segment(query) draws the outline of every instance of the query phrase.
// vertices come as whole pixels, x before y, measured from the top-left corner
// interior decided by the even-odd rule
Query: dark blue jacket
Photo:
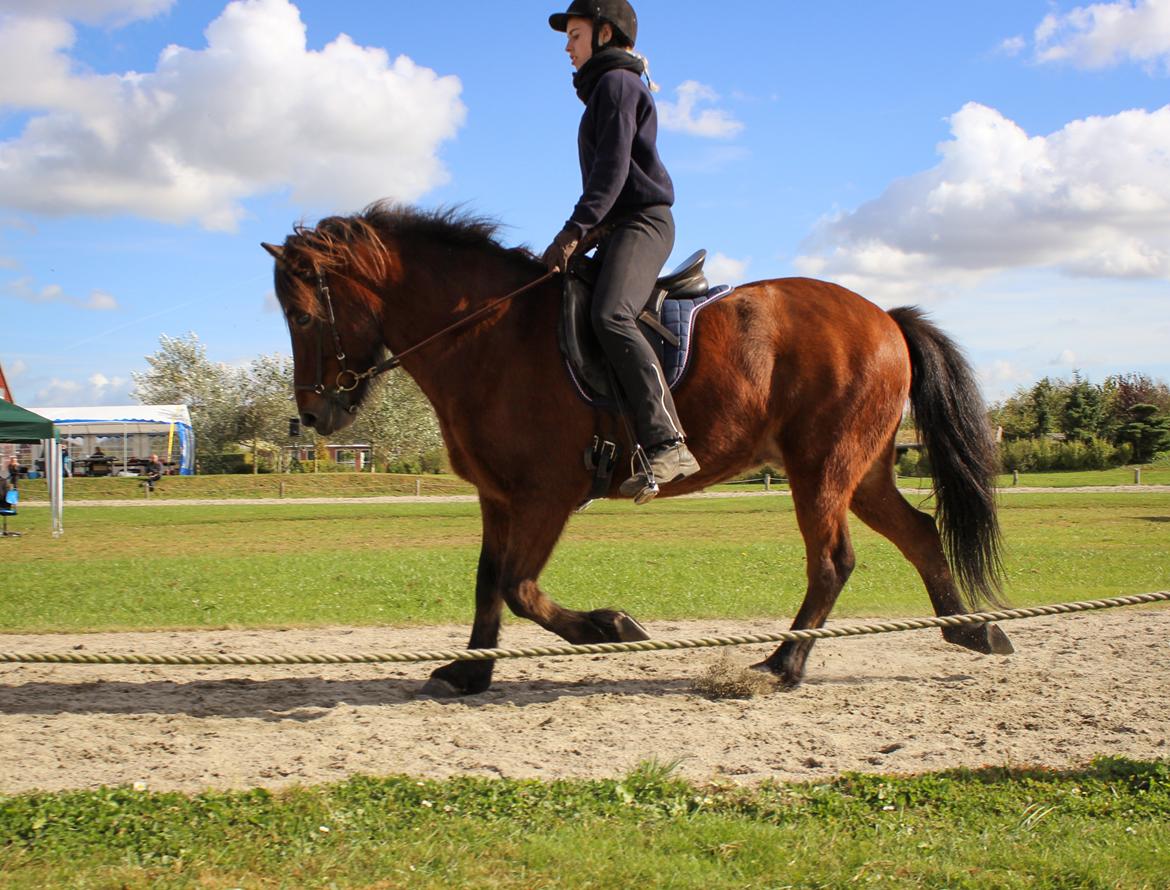
[[[578,143],[583,192],[568,222],[583,234],[602,223],[649,205],[673,205],[674,185],[657,152],[657,114],[650,91],[640,77],[631,70],[614,69],[601,75],[589,96],[579,129]]]

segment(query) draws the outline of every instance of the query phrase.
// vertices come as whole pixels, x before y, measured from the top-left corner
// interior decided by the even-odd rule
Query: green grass
[[[621,780],[540,782],[463,778],[444,781],[356,777],[337,785],[272,794],[262,791],[187,795],[114,789],[0,798],[0,872],[5,888],[368,887],[606,888],[617,887],[719,888],[736,887],[1165,888],[1170,871],[1170,764],[1111,758],[1077,771],[983,769],[901,778],[851,775],[823,784],[766,784],[756,788],[697,786],[673,779],[668,768],[648,763]]]
[[[1,541],[6,569],[0,608],[0,629],[10,632],[153,628],[462,623],[469,620],[481,525],[476,504],[373,504],[358,501],[320,506],[300,504],[66,508],[66,536],[49,538],[47,509],[24,509],[12,522],[26,537]],[[606,502],[573,519],[541,582],[552,596],[574,608],[617,606],[647,620],[721,617],[769,620],[793,615],[804,592],[804,556],[790,498],[660,501],[648,508]],[[1129,494],[1018,494],[1003,498],[1001,516],[1007,548],[1007,599],[1018,605],[1170,589],[1170,493]],[[929,614],[929,604],[915,571],[888,542],[854,523],[858,565],[834,613],[835,617]]]
[[[215,475],[162,478],[150,500],[231,499],[277,498],[283,496],[290,499],[313,497],[356,498],[379,496],[415,495],[417,482],[421,484],[421,493],[431,495],[474,494],[474,487],[452,475],[409,475],[354,473],[298,473],[294,474]],[[135,477],[75,477],[64,479],[64,500],[93,500],[146,499],[147,495],[140,479]],[[20,480],[21,498],[28,501],[47,501],[47,484],[44,479]]]
[[[164,478],[159,484],[151,500],[228,499],[253,499],[282,497],[292,499],[313,497],[354,498],[415,494],[418,480],[423,494],[474,494],[474,487],[453,475],[407,475],[356,473],[300,473],[296,474],[223,475]],[[65,480],[65,500],[95,500],[146,499],[146,494],[139,479],[129,477],[75,478]],[[1021,474],[1019,485],[1027,487],[1066,487],[1131,485],[1134,481],[1133,469],[1126,467],[1102,471],[1031,473]],[[21,496],[27,501],[48,500],[45,479],[21,481]],[[1148,485],[1170,485],[1170,466],[1142,468],[1142,483]],[[738,482],[712,486],[711,491],[762,491],[763,482]],[[932,484],[929,478],[901,477],[899,486],[928,490]],[[1012,475],[1006,474],[998,478],[999,487],[1010,488],[1013,484]],[[787,490],[787,484],[780,476],[772,480],[772,489]]]

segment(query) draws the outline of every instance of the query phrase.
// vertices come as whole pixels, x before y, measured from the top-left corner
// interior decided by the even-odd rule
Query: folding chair
[[[0,537],[17,537],[22,535],[17,532],[9,532],[7,526],[8,516],[17,515],[17,505],[19,497],[19,491],[14,488],[9,488],[4,497],[3,502],[0,506],[0,514],[3,518],[3,529],[0,533]]]

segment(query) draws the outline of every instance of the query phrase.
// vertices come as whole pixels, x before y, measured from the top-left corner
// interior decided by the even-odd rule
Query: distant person
[[[148,487],[148,491],[153,492],[156,484],[161,478],[163,471],[163,464],[159,459],[157,454],[151,454],[150,458],[146,465],[147,474],[145,478]]]
[[[18,488],[19,476],[20,468],[16,456],[10,456],[6,470],[6,477],[9,486],[14,489]]]
[[[68,477],[72,477],[72,458],[69,452],[68,448],[62,448],[62,468],[64,476]]]
[[[105,456],[100,446],[96,447],[91,457],[98,458],[104,458]]]

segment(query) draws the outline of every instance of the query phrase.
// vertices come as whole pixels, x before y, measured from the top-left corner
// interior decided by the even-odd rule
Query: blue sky
[[[504,240],[541,250],[567,217],[579,191],[575,139],[580,111],[562,38],[546,26],[555,3],[514,0],[501,4],[336,0],[0,0],[0,361],[19,402],[39,406],[127,403],[134,372],[164,335],[198,334],[212,359],[233,364],[288,348],[287,332],[271,297],[271,262],[258,242],[282,240],[294,224],[389,197],[425,206],[458,203],[505,223]],[[717,6],[686,0],[641,0],[639,46],[660,86],[660,151],[676,183],[677,259],[702,246],[712,253],[712,278],[734,282],[803,274],[839,281],[884,306],[922,304],[967,349],[991,400],[1042,377],[1139,371],[1170,377],[1170,0],[1077,3],[1042,0],[982,0],[978,3],[736,2]]]

